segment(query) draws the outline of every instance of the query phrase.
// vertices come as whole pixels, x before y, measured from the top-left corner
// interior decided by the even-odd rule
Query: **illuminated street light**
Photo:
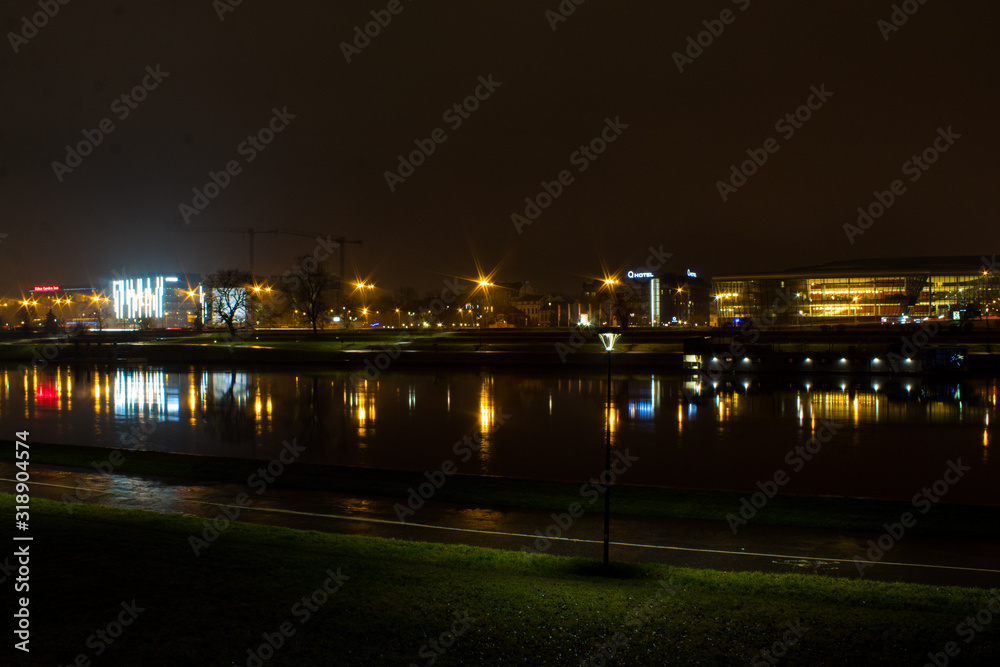
[[[610,296],[608,303],[608,318],[607,323],[609,326],[614,324],[615,318],[615,312],[616,306],[621,306],[618,302],[615,286],[621,283],[615,277],[606,275],[603,281],[603,285],[607,288]],[[601,305],[599,315],[603,312],[603,305]]]
[[[484,312],[492,312],[492,307],[490,301],[490,295],[489,288],[496,286],[487,278],[483,278],[481,275],[478,283],[479,287],[483,290],[486,300]],[[486,318],[481,316],[480,323],[480,348],[482,345],[482,329],[486,322]]]
[[[605,484],[604,501],[605,499],[604,518],[603,566],[606,570],[609,565],[610,519],[611,458],[611,403],[612,399],[611,360],[613,348],[621,333],[621,329],[614,327],[604,327],[599,330],[598,334],[608,354],[608,375],[607,382],[608,388],[606,424],[606,460],[604,480]]]

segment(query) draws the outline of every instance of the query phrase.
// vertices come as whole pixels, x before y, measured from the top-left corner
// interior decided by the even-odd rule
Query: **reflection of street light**
[[[605,485],[604,532],[603,564],[606,569],[609,563],[610,506],[611,464],[611,405],[612,397],[611,374],[611,357],[614,346],[621,334],[619,328],[613,327],[606,327],[599,330],[599,336],[608,354],[608,388],[606,428],[606,461],[604,481]]]

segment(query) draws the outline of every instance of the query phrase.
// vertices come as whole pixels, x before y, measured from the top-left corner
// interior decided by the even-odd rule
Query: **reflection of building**
[[[631,382],[627,383],[628,391],[628,413],[630,420],[654,420],[659,409],[661,400],[660,380],[656,378],[651,378],[648,384],[640,382]]]
[[[732,324],[748,318],[760,318],[773,312],[778,323],[793,324],[814,321],[826,322],[936,317],[960,319],[970,305],[993,309],[1000,292],[1000,278],[987,273],[980,257],[923,257],[874,260],[853,260],[775,273],[721,276],[713,279],[713,319],[722,324]]]
[[[179,419],[180,406],[179,383],[175,376],[168,384],[166,373],[162,369],[146,368],[117,368],[114,380],[114,399],[115,413],[120,417],[148,417],[153,419],[175,421]]]
[[[119,326],[146,326],[171,328],[192,326],[202,317],[205,298],[199,275],[167,274],[115,279],[111,284],[112,307]]]
[[[794,415],[800,425],[813,430],[820,427],[820,418],[837,423],[927,423],[931,424],[986,423],[992,409],[989,392],[995,390],[995,385],[977,389],[963,384],[939,384],[910,377],[874,376],[863,383],[849,382],[846,377],[819,379],[803,378],[799,386],[791,386],[783,378],[778,386],[758,381],[728,379],[700,385],[695,391],[703,406],[714,405],[718,422],[738,421],[760,412],[763,406],[784,415]],[[769,401],[774,407],[766,406]]]

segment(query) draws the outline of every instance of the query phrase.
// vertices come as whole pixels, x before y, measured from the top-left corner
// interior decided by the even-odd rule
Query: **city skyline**
[[[990,239],[998,204],[998,3],[981,0],[686,0],[351,0],[287,3],[234,0],[12,0],[0,8],[0,359],[0,404],[8,440],[0,464],[13,544],[0,568],[18,595],[9,622],[24,664],[461,664],[899,664],[997,664],[1000,542],[997,537],[1000,260]]]
[[[474,275],[477,264],[511,279],[530,276],[560,292],[572,289],[601,261],[616,270],[642,264],[651,247],[670,253],[667,269],[711,274],[785,269],[835,260],[980,252],[995,203],[997,129],[990,114],[996,95],[996,53],[988,30],[999,9],[979,3],[822,3],[783,7],[740,0],[680,6],[645,3],[625,5],[396,4],[355,2],[301,9],[179,2],[167,9],[126,2],[103,8],[59,4],[50,18],[33,2],[8,6],[4,73],[19,102],[0,109],[1,285],[74,282],[82,266],[97,273],[209,272],[228,267],[247,268],[247,235],[205,230],[277,229],[365,241],[348,249],[347,275],[379,274],[385,283],[431,290],[452,275]],[[282,274],[291,258],[313,251],[310,240],[275,234],[257,239],[255,273]]]

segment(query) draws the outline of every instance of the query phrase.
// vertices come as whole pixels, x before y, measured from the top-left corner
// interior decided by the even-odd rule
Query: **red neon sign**
[[[60,289],[59,286],[54,286],[48,285],[46,286],[35,286],[32,291],[39,292],[44,292],[57,291]]]

